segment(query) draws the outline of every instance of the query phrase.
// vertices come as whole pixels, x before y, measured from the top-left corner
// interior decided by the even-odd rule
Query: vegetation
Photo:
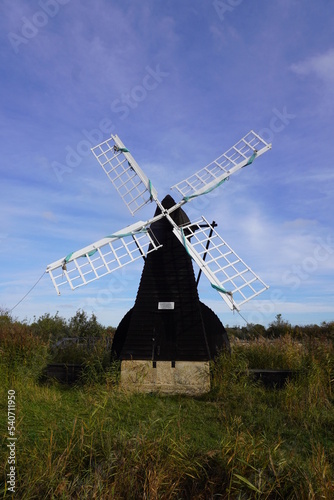
[[[230,338],[237,338],[241,340],[251,340],[259,338],[274,339],[279,338],[286,335],[290,335],[292,339],[298,339],[302,340],[311,339],[326,339],[334,341],[334,322],[324,322],[320,325],[315,324],[302,326],[293,326],[287,321],[283,319],[281,314],[278,314],[273,322],[266,329],[263,325],[257,324],[248,324],[247,326],[241,327],[237,326],[233,327],[226,326],[226,329]]]
[[[88,318],[81,310],[69,321],[46,315],[29,325],[15,321],[7,314],[0,315],[0,360],[1,394],[0,420],[2,445],[0,452],[1,475],[0,498],[9,496],[5,479],[8,472],[7,390],[16,390],[16,498],[25,499],[204,499],[277,499],[334,498],[334,368],[333,323],[312,327],[292,327],[280,317],[259,335],[252,327],[246,331],[236,328],[234,335],[229,331],[232,347],[230,355],[222,354],[212,366],[212,390],[202,397],[168,396],[153,394],[129,394],[119,390],[113,365],[105,359],[106,348],[114,330],[100,326],[94,316]],[[63,336],[80,339],[95,338],[89,349],[80,341],[64,351],[80,354],[79,358],[89,366],[95,361],[100,368],[86,372],[85,382],[70,388],[53,382],[41,384],[40,377],[45,365],[63,354],[55,345]],[[287,368],[298,370],[298,375],[279,390],[269,390],[248,376],[248,368]]]

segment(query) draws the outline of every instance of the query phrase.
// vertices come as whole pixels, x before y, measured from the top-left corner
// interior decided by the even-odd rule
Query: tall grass
[[[16,322],[5,316],[0,316],[0,355],[1,361],[0,365],[1,375],[1,379],[6,386],[14,377],[27,377],[37,380],[43,368],[47,363],[49,358],[48,347],[48,343],[37,337],[32,333],[28,325],[24,323]]]
[[[212,367],[212,390],[201,398],[123,393],[115,383],[114,373],[110,370],[102,381],[68,389],[57,384],[40,385],[28,362],[16,371],[17,363],[8,368],[6,358],[0,369],[15,372],[15,377],[7,378],[1,389],[1,401],[5,401],[8,389],[16,389],[17,399],[17,498],[24,499],[155,499],[227,499],[258,498],[279,499],[334,498],[334,402],[333,398],[334,348],[330,342],[296,342],[288,336],[272,341],[257,340],[247,344],[233,343],[231,356],[222,355]],[[248,376],[246,371],[251,367],[293,368],[299,370],[299,375],[280,390],[269,390]],[[1,473],[4,477],[6,470],[6,431],[4,419],[6,408],[2,404],[0,420],[2,424]],[[0,492],[6,498],[6,486],[3,481]]]

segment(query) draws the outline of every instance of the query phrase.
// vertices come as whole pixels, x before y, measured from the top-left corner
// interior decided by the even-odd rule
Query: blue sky
[[[140,219],[149,219],[155,210],[151,204],[132,218],[90,151],[92,147],[116,132],[152,181],[162,199],[172,185],[195,172],[224,152],[252,128],[273,144],[272,149],[207,197],[202,197],[185,206],[188,215],[197,218],[202,214],[218,223],[218,232],[271,288],[245,305],[241,312],[248,321],[267,325],[280,313],[293,324],[308,324],[334,320],[333,282],[334,269],[333,190],[334,126],[334,66],[333,3],[323,0],[287,0],[247,2],[243,0],[191,1],[154,1],[60,0],[20,1],[2,0],[1,5],[1,114],[0,307],[11,310],[41,277],[48,264]],[[96,314],[101,323],[115,326],[134,303],[143,263],[138,262],[85,287],[57,296],[48,274],[44,275],[34,289],[13,311],[15,318],[30,321],[46,312],[71,318],[79,308]],[[200,298],[214,310],[226,325],[245,324],[241,317],[230,312],[217,293],[201,278]]]

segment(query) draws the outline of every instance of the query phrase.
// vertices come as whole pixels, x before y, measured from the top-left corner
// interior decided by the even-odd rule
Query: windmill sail
[[[49,265],[46,270],[50,276],[58,294],[60,294],[60,287],[68,285],[72,290],[96,280],[160,248],[159,244],[149,228],[149,222],[140,221],[100,240],[82,249],[72,253],[61,259]]]
[[[203,217],[199,221],[185,225],[180,228],[174,227],[174,233],[183,244],[189,254],[209,280],[212,286],[220,295],[231,309],[239,309],[241,305],[269,288],[232,249],[220,236],[205,218]]]
[[[144,173],[117,135],[116,135],[92,148],[93,153],[124,202],[128,208],[132,215],[141,208],[157,198],[157,193],[148,177]]]
[[[96,280],[158,249],[162,246],[157,240],[149,226],[162,219],[168,220],[175,235],[198,265],[210,282],[230,308],[239,310],[240,306],[269,288],[244,262],[219,235],[204,217],[195,223],[185,222],[180,228],[173,218],[182,205],[191,199],[210,192],[224,182],[230,175],[253,162],[255,158],[263,154],[272,147],[252,130],[229,150],[197,173],[172,187],[182,195],[182,200],[177,203],[171,198],[166,201],[167,206],[162,205],[157,197],[157,193],[150,180],[141,169],[117,135],[92,148],[93,153],[132,214],[151,201],[156,201],[158,211],[152,219],[146,222],[140,221],[114,234],[108,236],[49,265],[47,270],[59,295],[62,285],[74,289]]]
[[[230,175],[253,162],[255,158],[260,156],[271,148],[271,144],[269,144],[252,130],[247,135],[222,155],[202,169],[188,178],[171,187],[172,189],[177,190],[186,202],[193,198],[210,192],[224,182]]]

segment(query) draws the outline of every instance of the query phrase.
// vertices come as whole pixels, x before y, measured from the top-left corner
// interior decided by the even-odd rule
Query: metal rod
[[[206,244],[206,250],[203,256],[203,261],[205,261],[208,251],[210,244],[210,239],[212,236],[214,227],[217,227],[217,224],[214,220],[211,225],[210,231],[207,243]],[[196,282],[196,286],[198,286],[202,271],[202,269],[200,269],[198,275]]]
[[[146,261],[146,257],[142,249],[139,245],[134,235],[132,235],[132,237],[142,257],[144,261]]]

